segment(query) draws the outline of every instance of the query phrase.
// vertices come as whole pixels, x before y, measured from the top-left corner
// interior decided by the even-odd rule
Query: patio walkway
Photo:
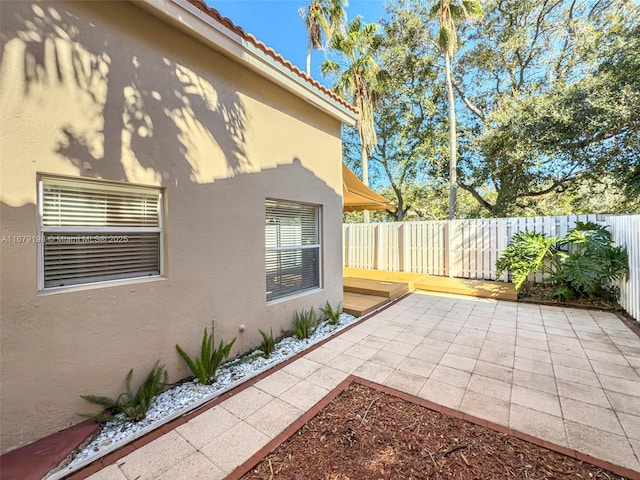
[[[412,294],[210,409],[120,459],[88,478],[94,480],[173,479],[222,479],[268,443],[351,374],[627,468],[640,473],[640,339],[615,315],[602,312],[518,304],[509,302],[421,293]]]

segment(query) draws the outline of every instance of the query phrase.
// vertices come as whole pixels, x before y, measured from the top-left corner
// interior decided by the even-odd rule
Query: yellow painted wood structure
[[[344,310],[356,316],[361,316],[374,310],[397,297],[409,291],[419,290],[501,300],[517,301],[517,294],[512,283],[444,277],[413,273],[351,268],[343,268],[344,282]]]

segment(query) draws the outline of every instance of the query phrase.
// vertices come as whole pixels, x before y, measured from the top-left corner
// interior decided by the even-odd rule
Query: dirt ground
[[[555,288],[551,286],[543,283],[524,282],[518,294],[518,301],[522,302],[538,304],[562,306],[566,307],[587,308],[609,311],[615,313],[624,318],[632,325],[636,327],[640,327],[640,323],[632,317],[616,302],[601,298],[579,297],[567,302],[551,297],[551,293]]]
[[[622,478],[607,471],[484,427],[432,411],[426,408],[368,387],[354,383],[242,479],[304,480],[453,479],[617,479]]]

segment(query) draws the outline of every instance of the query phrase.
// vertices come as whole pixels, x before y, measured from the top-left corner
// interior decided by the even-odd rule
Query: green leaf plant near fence
[[[550,237],[546,234],[530,231],[518,232],[497,261],[498,274],[502,275],[507,270],[512,274],[515,286],[518,290],[530,274],[536,272],[541,272],[547,275],[546,282],[554,287],[551,296],[571,300],[579,296],[588,297],[599,297],[616,300],[620,297],[620,288],[612,283],[629,275],[629,261],[626,246],[614,246],[612,236],[607,227],[591,222],[576,222],[576,226],[564,238]]]

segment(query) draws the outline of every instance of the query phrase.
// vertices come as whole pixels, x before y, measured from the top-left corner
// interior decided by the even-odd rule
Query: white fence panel
[[[447,275],[473,279],[496,279],[496,261],[516,233],[531,230],[562,238],[575,226],[577,221],[590,221],[610,226],[616,244],[627,246],[631,271],[628,281],[620,282],[621,296],[620,304],[635,318],[640,317],[640,215],[600,215],[591,214],[545,217],[519,217],[503,219],[472,219],[466,220],[365,224],[347,224],[343,226],[344,262],[346,267],[402,271],[442,276]],[[539,282],[543,280],[543,274],[531,274],[529,280]],[[507,280],[506,273],[499,280]]]
[[[349,224],[344,226],[343,233],[343,242],[345,242],[344,250],[345,250],[344,258],[349,262],[347,266],[358,268],[371,269],[375,268],[375,256],[376,252],[375,237],[375,224]],[[348,238],[348,242],[344,241]]]
[[[629,266],[630,272],[627,279],[617,282],[621,292],[619,304],[633,317],[638,320],[640,319],[640,215],[621,215],[617,216],[606,216],[606,223],[611,226],[614,242],[618,245],[626,245],[629,257]]]
[[[433,221],[431,222],[407,222],[403,224],[403,231],[405,239],[405,256],[406,260],[405,271],[417,273],[423,273],[431,275],[446,275],[446,234],[447,222],[439,221]]]
[[[402,223],[380,223],[376,224],[377,246],[377,268],[381,270],[394,271],[400,271],[400,258],[401,252],[399,240],[399,233]]]

